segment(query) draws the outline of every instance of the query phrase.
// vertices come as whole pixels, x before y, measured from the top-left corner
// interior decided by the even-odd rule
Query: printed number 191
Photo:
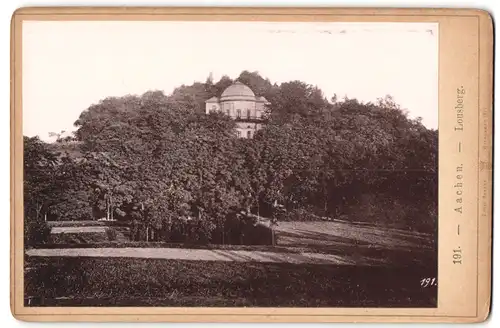
[[[462,251],[459,247],[458,249],[453,249],[453,264],[462,264]]]

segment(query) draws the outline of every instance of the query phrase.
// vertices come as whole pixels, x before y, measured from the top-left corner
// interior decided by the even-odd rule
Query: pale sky
[[[50,140],[47,133],[74,130],[73,124],[83,110],[109,96],[139,95],[149,90],[162,90],[168,95],[175,87],[197,81],[204,82],[211,71],[216,82],[224,73],[234,79],[244,70],[257,71],[265,78],[278,83],[294,80],[299,80],[318,86],[329,100],[336,93],[340,99],[345,96],[367,102],[389,94],[413,117],[422,117],[424,125],[437,129],[438,111],[438,23],[279,23],[257,22],[121,22],[117,21],[95,22],[59,22],[25,21],[23,25],[23,123],[24,135],[31,136],[38,135],[45,140]]]

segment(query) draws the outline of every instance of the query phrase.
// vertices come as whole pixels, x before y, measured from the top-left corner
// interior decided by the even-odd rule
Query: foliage
[[[134,223],[132,239],[169,241],[178,238],[198,243],[206,243],[217,239],[226,244],[228,224],[242,211],[269,217],[273,222],[284,220],[310,220],[314,218],[346,216],[353,220],[364,220],[379,224],[395,221],[404,227],[422,230],[435,230],[437,202],[437,131],[428,129],[417,119],[411,119],[389,96],[374,103],[361,103],[354,99],[327,100],[319,88],[300,81],[273,84],[255,72],[243,71],[238,78],[271,103],[268,109],[269,122],[252,140],[238,139],[234,136],[235,123],[222,113],[204,114],[204,100],[219,95],[234,81],[225,75],[216,83],[210,76],[205,83],[197,82],[190,86],[179,86],[169,96],[160,91],[150,91],[142,95],[107,98],[83,111],[75,123],[77,129],[73,138],[59,138],[55,144],[45,144],[37,138],[25,138],[25,209],[27,226],[32,222],[42,222],[46,216],[55,220],[93,220],[103,218]],[[364,207],[366,195],[380,195],[372,199],[372,210]]]
[[[117,234],[116,230],[111,228],[107,228],[106,231],[107,236],[109,241],[115,241],[117,238]]]
[[[44,222],[40,220],[34,220],[30,218],[26,220],[24,227],[24,243],[25,247],[27,247],[41,244],[46,243],[49,239],[50,234],[50,230]]]

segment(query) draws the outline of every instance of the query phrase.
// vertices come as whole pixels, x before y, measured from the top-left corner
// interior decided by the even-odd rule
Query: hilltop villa
[[[237,125],[236,132],[238,137],[243,138],[252,138],[257,130],[261,128],[263,124],[263,115],[266,107],[269,103],[263,96],[257,97],[249,87],[239,81],[234,83],[224,90],[220,98],[212,97],[205,102],[206,105],[205,112],[207,114],[213,111],[222,111],[232,118],[236,120]]]

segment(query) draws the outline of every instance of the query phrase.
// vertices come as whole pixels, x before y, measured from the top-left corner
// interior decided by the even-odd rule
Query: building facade
[[[235,120],[237,125],[236,132],[238,137],[243,138],[252,138],[257,130],[262,128],[265,109],[269,102],[263,97],[257,97],[249,87],[240,82],[235,82],[224,90],[220,98],[212,97],[205,102],[206,106],[205,113],[207,114],[214,111],[221,111]]]

